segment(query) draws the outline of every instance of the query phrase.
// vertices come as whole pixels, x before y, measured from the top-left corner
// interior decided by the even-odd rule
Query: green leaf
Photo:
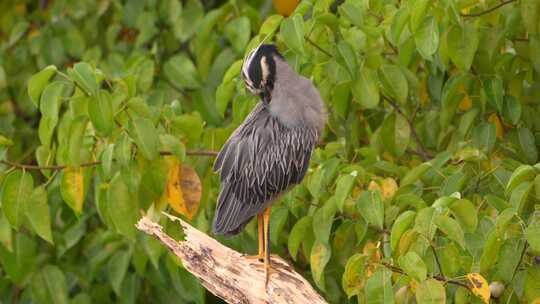
[[[416,33],[418,28],[421,26],[422,22],[423,21],[428,9],[431,2],[430,0],[416,0],[411,3],[410,26],[411,32]]]
[[[283,207],[272,208],[272,212],[270,218],[270,240],[274,245],[278,245],[278,241],[282,231],[287,221],[288,217],[288,208]]]
[[[356,221],[354,227],[356,235],[357,243],[358,244],[360,244],[363,240],[366,235],[368,229],[368,225],[366,221],[361,217],[359,217]]]
[[[463,248],[465,248],[464,232],[457,221],[445,215],[439,215],[435,217],[435,223],[440,230],[444,233],[452,240],[459,244]]]
[[[323,277],[324,270],[331,256],[331,250],[330,246],[326,243],[316,240],[311,251],[310,262],[312,272],[312,276],[314,280],[318,287],[324,290],[324,275]]]
[[[380,99],[379,88],[377,81],[377,77],[376,72],[366,67],[364,67],[360,72],[357,79],[353,83],[351,88],[355,98],[355,101],[365,108],[370,109],[377,107]]]
[[[418,304],[446,304],[446,294],[445,289],[441,282],[434,279],[429,279],[424,281],[419,285],[416,290],[416,300]]]
[[[383,229],[384,213],[384,204],[383,206],[381,195],[379,191],[375,191],[367,190],[362,193],[357,203],[357,207],[360,213],[368,223],[373,225],[378,228],[382,230]]]
[[[229,22],[225,26],[224,31],[225,35],[237,53],[242,54],[249,40],[251,32],[250,22],[249,18],[244,15]]]
[[[55,128],[58,122],[58,115],[59,111],[62,101],[62,94],[66,83],[60,82],[53,82],[45,87],[41,96],[40,106],[40,110],[42,114],[39,126],[39,136],[41,143],[45,146],[49,147],[51,143],[52,136]]]
[[[281,22],[281,26],[280,33],[282,38],[287,47],[291,49],[295,52],[301,55],[304,55],[304,22],[302,16],[297,14],[295,14],[285,19]]]
[[[539,8],[540,6],[536,0],[522,0],[520,2],[521,18],[522,22],[525,27],[526,31],[530,34],[537,34],[539,29],[538,28],[539,21],[540,15]]]
[[[383,88],[384,92],[397,101],[402,104],[406,102],[408,94],[408,85],[407,80],[398,66],[389,64],[384,64],[378,71],[378,76]]]
[[[130,164],[131,160],[131,150],[132,144],[129,138],[126,134],[121,134],[114,145],[114,157],[121,166],[126,167]]]
[[[358,68],[358,64],[356,54],[352,46],[347,42],[347,41],[343,40],[338,43],[337,47],[338,61],[349,73],[352,79],[356,79]]]
[[[526,127],[518,128],[518,137],[520,146],[523,153],[528,163],[532,164],[536,162],[538,157],[538,153],[537,148],[535,142],[535,138],[532,132]]]
[[[465,199],[460,199],[453,202],[449,206],[453,214],[456,219],[464,229],[462,229],[466,232],[472,233],[476,230],[478,223],[478,219],[477,212],[475,207],[469,200]]]
[[[510,207],[510,205],[504,200],[494,195],[490,194],[489,194],[485,196],[485,198],[489,205],[496,209],[497,209],[497,211],[501,212],[506,209]]]
[[[53,265],[46,265],[38,272],[33,276],[30,287],[31,287],[32,297],[36,303],[53,304],[69,304],[66,279],[61,269]]]
[[[361,5],[359,2],[351,1],[346,1],[339,7],[339,11],[347,20],[353,24],[358,27],[362,27],[364,18],[363,19],[363,14]]]
[[[505,195],[508,196],[512,193],[515,188],[524,182],[531,181],[535,178],[537,174],[537,170],[533,166],[527,165],[522,165],[515,169],[509,179],[505,189]]]
[[[350,100],[351,83],[347,81],[348,82],[343,82],[335,85],[332,90],[332,96],[334,107],[335,112],[340,118],[345,119],[348,115]]]
[[[172,57],[166,61],[163,67],[163,72],[167,78],[174,86],[179,89],[196,89],[201,87],[201,81],[196,68],[192,61],[184,54],[179,54]]]
[[[83,150],[83,144],[84,136],[88,120],[86,117],[81,115],[75,118],[71,123],[69,131],[68,148],[69,157],[70,165],[75,166],[75,167],[81,164],[81,158]]]
[[[126,184],[118,173],[111,181],[109,185],[107,201],[110,206],[109,213],[116,229],[120,233],[132,240],[135,240],[135,226],[138,216],[138,209],[136,197],[130,194],[129,190]]]
[[[225,82],[219,85],[216,91],[216,108],[221,117],[224,117],[225,111],[226,113],[227,108],[235,93],[236,88],[236,84],[234,82],[230,81],[229,82]]]
[[[491,269],[496,263],[502,241],[499,235],[495,229],[487,236],[487,239],[484,245],[482,254],[480,258],[480,271],[483,273],[488,273]]]
[[[521,104],[518,99],[513,96],[509,95],[506,95],[504,99],[503,114],[505,118],[509,120],[512,124],[517,125],[520,120],[522,113],[522,108]],[[540,54],[540,50],[539,48],[539,52]]]
[[[47,85],[52,76],[53,76],[58,69],[53,65],[49,65],[39,72],[33,75],[28,81],[28,94],[31,100],[36,107],[39,106],[39,102],[41,94]]]
[[[419,179],[423,177],[423,176],[432,166],[433,165],[429,162],[425,162],[415,167],[411,170],[408,171],[405,176],[401,179],[400,186],[401,187],[414,183]]]
[[[479,41],[478,34],[476,29],[474,23],[466,22],[463,26],[455,25],[452,27],[447,35],[447,39],[448,53],[453,63],[460,69],[467,72],[471,66],[478,47]]]
[[[361,254],[357,253],[349,258],[345,266],[345,270],[342,277],[342,287],[346,294],[349,299],[353,296],[360,294],[363,289],[365,274],[366,255]]]
[[[288,240],[288,250],[292,258],[296,261],[298,252],[300,246],[304,240],[305,236],[309,232],[312,227],[312,216],[308,215],[298,220],[293,227],[289,235]]]
[[[265,36],[274,33],[280,25],[283,19],[284,19],[282,15],[275,14],[266,18],[266,19],[261,26],[259,30],[259,34]]]
[[[137,145],[138,149],[147,160],[152,160],[158,156],[159,142],[159,138],[156,129],[152,123],[149,119],[139,117],[135,117],[130,121],[129,126],[129,133]]]
[[[91,121],[96,130],[105,136],[109,136],[111,134],[114,124],[114,119],[112,105],[112,100],[111,96],[107,91],[103,90],[99,90],[97,96],[89,100],[88,107],[88,113]]]
[[[328,242],[330,236],[332,225],[334,221],[336,210],[335,198],[333,197],[326,202],[324,206],[316,211],[313,216],[313,231],[316,239],[322,242]]]
[[[540,253],[540,220],[536,219],[526,228],[525,232],[525,236],[527,240],[527,241],[531,247],[531,249],[537,253]]]
[[[439,34],[438,25],[436,22],[435,18],[430,16],[424,20],[416,32],[415,31],[414,37],[417,48],[418,51],[423,58],[431,61],[433,55],[437,51],[439,44]]]
[[[161,134],[160,137],[161,146],[162,146],[164,150],[170,152],[177,157],[177,159],[183,162],[185,158],[186,154],[186,149],[183,143],[176,137],[169,134]]]
[[[409,7],[402,6],[396,13],[393,17],[392,22],[390,29],[390,36],[391,40],[394,45],[400,45],[401,39],[402,34],[406,24],[410,21],[410,12]]]
[[[399,257],[398,262],[400,267],[412,278],[420,282],[425,281],[427,274],[427,269],[425,264],[417,253],[410,251],[404,255]]]
[[[72,69],[68,70],[68,73],[72,79],[74,81],[81,87],[82,87],[85,93],[91,95],[96,95],[99,88],[96,72],[89,64],[84,62],[80,62],[75,64]]]
[[[514,190],[511,195],[509,200],[510,204],[513,208],[518,214],[521,214],[533,185],[533,183],[528,181],[522,183],[517,187]]]
[[[121,294],[121,286],[125,276],[128,269],[129,263],[131,259],[131,251],[127,250],[123,250],[117,252],[109,259],[107,267],[107,275],[115,293],[120,296]]]
[[[3,182],[2,197],[2,209],[11,226],[18,230],[24,219],[25,205],[30,198],[33,190],[33,180],[31,174],[25,171],[17,170],[10,173]]]
[[[398,216],[394,222],[392,226],[390,241],[391,239],[391,247],[394,252],[397,248],[397,246],[402,235],[413,223],[416,216],[416,212],[408,210]]]
[[[398,157],[404,154],[409,144],[410,138],[411,130],[407,121],[403,116],[395,113],[391,113],[384,121],[381,127],[382,140],[385,146],[385,149],[395,156]]]
[[[499,113],[503,113],[504,90],[502,81],[499,77],[495,77],[489,79],[484,82],[484,88],[488,101]]]
[[[345,201],[349,195],[356,179],[356,175],[350,174],[343,174],[337,179],[336,183],[335,198],[338,208],[342,213],[344,205]]]
[[[31,227],[35,233],[45,240],[52,244],[53,244],[49,206],[47,201],[48,199],[47,193],[44,187],[40,186],[34,190],[25,204],[25,214]]]
[[[366,282],[365,293],[367,303],[374,304],[394,304],[394,299],[391,278],[392,274],[389,270],[385,269],[381,269],[373,274]]]
[[[514,211],[512,208],[508,208],[498,214],[495,225],[496,227],[496,231],[499,237],[503,237],[506,232],[506,230],[511,221],[516,214],[515,209]]]
[[[428,240],[432,240],[437,230],[437,226],[435,224],[435,218],[436,216],[434,207],[427,207],[418,211],[418,213],[415,219],[414,230],[424,235]]]

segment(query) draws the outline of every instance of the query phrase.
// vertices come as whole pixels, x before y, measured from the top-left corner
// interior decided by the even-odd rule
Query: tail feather
[[[222,190],[219,197],[213,224],[213,232],[217,234],[223,234],[227,236],[231,236],[239,233],[256,214],[259,208],[256,206],[247,202],[240,202],[235,196],[231,188],[228,184],[222,184]]]

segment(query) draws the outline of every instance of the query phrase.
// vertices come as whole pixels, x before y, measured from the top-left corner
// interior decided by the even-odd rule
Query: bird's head
[[[264,102],[269,102],[274,85],[276,74],[276,60],[284,57],[280,54],[275,45],[269,44],[262,44],[249,53],[243,63],[241,74],[248,90],[254,94],[259,95]]]

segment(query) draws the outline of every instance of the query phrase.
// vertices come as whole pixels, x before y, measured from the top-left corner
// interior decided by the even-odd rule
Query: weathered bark
[[[214,239],[196,229],[184,221],[171,215],[167,215],[170,219],[179,221],[183,228],[186,236],[185,240],[178,242],[163,232],[162,227],[146,217],[141,218],[137,225],[138,229],[155,237],[181,259],[185,268],[201,280],[204,287],[217,296],[230,303],[304,303],[317,304],[326,302],[311,286],[308,282],[282,259],[276,256],[272,256],[272,270],[269,277],[268,285],[265,289],[264,264],[256,259],[250,259],[235,251],[224,246]]]

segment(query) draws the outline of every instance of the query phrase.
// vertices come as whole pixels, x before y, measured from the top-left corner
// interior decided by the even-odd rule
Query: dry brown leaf
[[[196,172],[190,167],[181,165],[181,164],[176,158],[172,157],[167,160],[169,164],[169,168],[166,187],[164,195],[170,206],[177,212],[185,216],[191,220],[195,215],[199,207],[202,191],[201,182]]]

